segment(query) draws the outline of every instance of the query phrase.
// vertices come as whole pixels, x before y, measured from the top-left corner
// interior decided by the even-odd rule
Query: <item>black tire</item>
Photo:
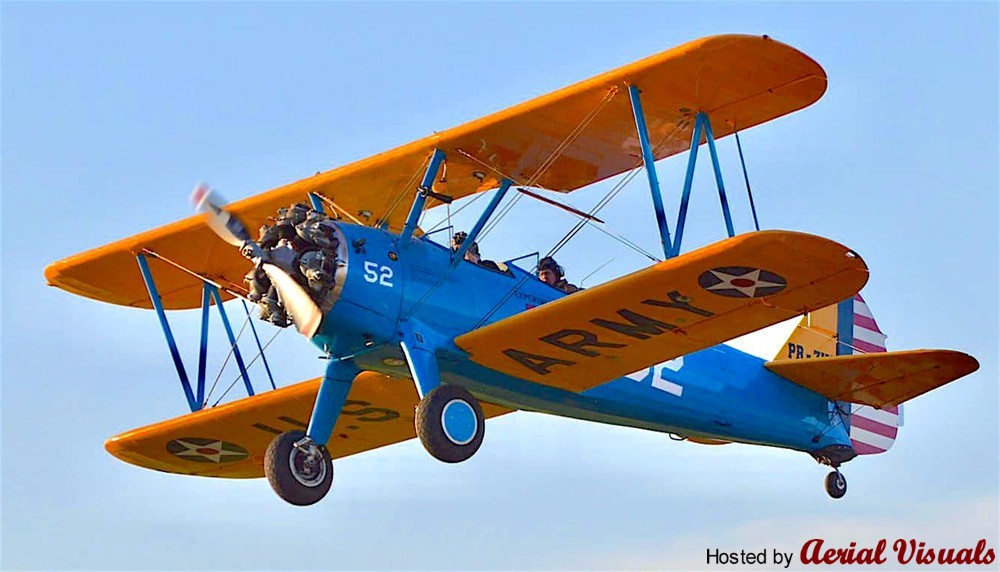
[[[269,445],[265,453],[264,470],[271,487],[284,501],[297,506],[306,506],[314,504],[323,498],[331,487],[333,479],[333,467],[331,458],[326,448],[322,446],[318,447],[318,452],[322,455],[320,460],[310,463],[309,454],[295,448],[294,444],[304,437],[305,433],[301,431],[290,431],[276,436]]]
[[[847,493],[847,482],[845,477],[838,471],[833,471],[827,475],[825,482],[825,488],[830,497],[837,499],[841,498]]]
[[[449,463],[457,463],[467,460],[478,450],[483,440],[485,427],[483,411],[478,401],[465,389],[451,385],[440,385],[425,395],[418,405],[415,418],[416,432],[426,450],[438,460]],[[475,416],[475,423],[460,427],[461,434],[450,435],[444,424],[444,414],[446,410],[455,413],[454,407],[458,407],[457,414],[467,416],[473,412]]]

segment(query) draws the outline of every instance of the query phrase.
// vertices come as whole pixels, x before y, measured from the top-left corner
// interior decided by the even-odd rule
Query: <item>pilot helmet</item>
[[[546,256],[541,259],[538,264],[538,275],[544,270],[550,270],[560,279],[564,277],[564,269],[550,256]]]

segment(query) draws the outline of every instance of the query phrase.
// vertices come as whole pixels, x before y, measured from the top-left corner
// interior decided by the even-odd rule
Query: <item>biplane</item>
[[[200,214],[52,263],[44,273],[49,284],[94,300],[156,311],[191,413],[111,437],[105,448],[122,461],[159,471],[222,478],[266,477],[282,500],[308,506],[325,497],[333,481],[333,460],[417,437],[432,457],[451,464],[469,459],[482,446],[486,419],[519,409],[655,431],[698,444],[746,443],[801,451],[830,468],[825,490],[836,499],[847,492],[840,466],[856,457],[888,451],[901,424],[902,403],[977,370],[974,357],[951,350],[886,351],[885,337],[860,293],[870,274],[860,255],[837,242],[800,232],[758,229],[735,233],[715,141],[738,132],[805,108],[822,97],[828,80],[820,65],[794,48],[764,36],[726,35],[705,37],[410,144],[227,205],[203,186],[194,195]],[[539,280],[523,257],[488,268],[466,260],[466,254],[503,202],[521,194],[567,193],[609,178],[645,172],[664,256],[651,266],[570,295]],[[322,377],[256,393],[224,306],[231,299],[263,304],[245,279],[248,274],[274,293],[286,318],[327,359]],[[703,144],[710,154],[728,238],[684,253],[681,248],[696,159]],[[211,407],[205,397],[207,336],[212,305],[218,309],[248,396]],[[309,217],[292,229],[322,231],[320,275],[308,275],[297,266],[306,255],[294,237],[282,237],[285,257],[247,229],[272,226],[276,211],[306,203]],[[453,249],[419,227],[423,212],[476,194],[492,196],[463,243]],[[723,344],[730,339],[800,316],[801,320],[777,356],[767,362]],[[168,312],[201,308],[201,346],[196,377],[188,375],[168,321]],[[686,152],[688,163],[672,234],[654,162]],[[594,225],[595,208],[581,219]]]

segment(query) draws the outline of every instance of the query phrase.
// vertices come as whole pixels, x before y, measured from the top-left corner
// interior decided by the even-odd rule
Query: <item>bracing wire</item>
[[[619,92],[618,88],[614,85],[604,96],[550,154],[523,186],[533,187],[547,169],[551,167],[562,153],[570,146],[613,98]],[[484,238],[494,228],[519,200],[524,195],[516,194],[488,226],[479,235]],[[443,277],[410,309],[410,315],[428,298],[429,294],[443,283]],[[459,150],[466,157],[474,158],[469,154]],[[515,291],[523,282],[523,278],[515,287]],[[513,292],[512,290],[500,303],[506,300]]]
[[[614,85],[604,96],[550,154],[529,179],[521,186],[534,187],[545,173],[558,159],[562,154],[583,132],[587,128],[618,92],[618,88]],[[519,194],[512,197],[509,201],[494,218],[480,235],[484,237],[488,235],[521,199],[523,195]]]
[[[587,214],[594,216],[612,200],[639,173],[642,166],[641,159],[631,171],[624,176]],[[518,281],[477,323],[474,329],[480,327],[525,283],[527,278],[534,274],[537,267],[537,263],[535,267]],[[553,256],[574,237],[590,221],[583,217],[549,252],[546,256]],[[664,136],[654,148],[654,153],[660,149],[679,132],[688,120],[684,118],[677,122],[673,129]],[[636,245],[637,250],[655,261],[659,261],[659,259],[642,250]]]
[[[591,277],[598,272],[607,266],[616,259],[612,258],[602,264],[579,281],[581,288],[585,282]]]
[[[591,216],[595,215],[614,199],[638,174],[643,164],[641,160],[587,213]],[[548,256],[553,256],[578,234],[589,221],[581,218],[574,226],[550,251]],[[653,149],[653,155],[676,135],[684,125],[686,120],[682,118],[671,131],[667,133]],[[638,249],[640,253],[649,256],[647,252]],[[652,257],[655,262],[661,259]]]
[[[406,195],[406,192],[414,187],[420,175],[421,171],[425,171],[431,160],[431,155],[428,155],[418,168],[414,171],[409,180],[405,183],[394,197],[385,214],[377,221],[375,226],[380,226],[387,221]]]
[[[238,343],[250,320],[250,316],[248,313],[236,337],[234,342],[231,346],[221,367],[202,405],[204,407],[208,402],[230,358],[233,354]]]
[[[245,366],[248,370],[256,361],[264,355],[263,353],[276,338],[285,329],[277,329],[277,330],[254,358]],[[216,407],[241,378],[242,374],[235,378],[214,404],[211,407]],[[208,400],[206,397],[206,404]]]

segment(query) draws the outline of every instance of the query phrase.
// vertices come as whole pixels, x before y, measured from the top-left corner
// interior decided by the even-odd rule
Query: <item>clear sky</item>
[[[6,569],[607,568],[686,568],[704,566],[706,548],[797,551],[810,537],[863,544],[902,537],[960,549],[984,538],[998,546],[998,7],[996,3],[682,4],[6,3],[2,3],[2,568]],[[183,413],[186,407],[154,314],[92,302],[43,285],[43,267],[54,260],[189,215],[187,196],[196,181],[206,180],[235,200],[402,144],[701,36],[732,32],[770,35],[809,54],[827,70],[830,88],[817,105],[746,132],[742,137],[762,227],[807,230],[857,249],[873,271],[865,295],[893,349],[954,348],[976,355],[980,372],[908,404],[905,425],[892,452],[846,464],[848,497],[833,503],[821,489],[825,470],[804,454],[737,445],[712,448],[673,442],[664,435],[531,414],[517,414],[490,422],[483,448],[471,461],[454,467],[432,460],[415,441],[336,462],[337,483],[324,502],[303,511],[280,502],[263,480],[226,481],[159,474],[121,463],[102,450],[110,435]],[[575,221],[567,214],[524,200],[481,245],[488,258],[503,259],[551,247]],[[561,261],[576,281],[613,258],[586,286],[641,268],[645,259],[592,230],[561,251]],[[611,229],[655,252],[658,239],[643,176],[603,213]],[[702,155],[685,243],[690,248],[725,236],[707,156]],[[284,384],[320,375],[315,349],[291,334],[278,337],[270,362]],[[752,228],[732,138],[719,142],[739,232]],[[685,159],[676,157],[658,165],[669,213],[675,212]],[[189,362],[196,354],[197,314],[176,315],[175,330]],[[769,358],[789,329],[739,344]],[[569,195],[566,202],[588,210],[608,188],[601,186]]]

